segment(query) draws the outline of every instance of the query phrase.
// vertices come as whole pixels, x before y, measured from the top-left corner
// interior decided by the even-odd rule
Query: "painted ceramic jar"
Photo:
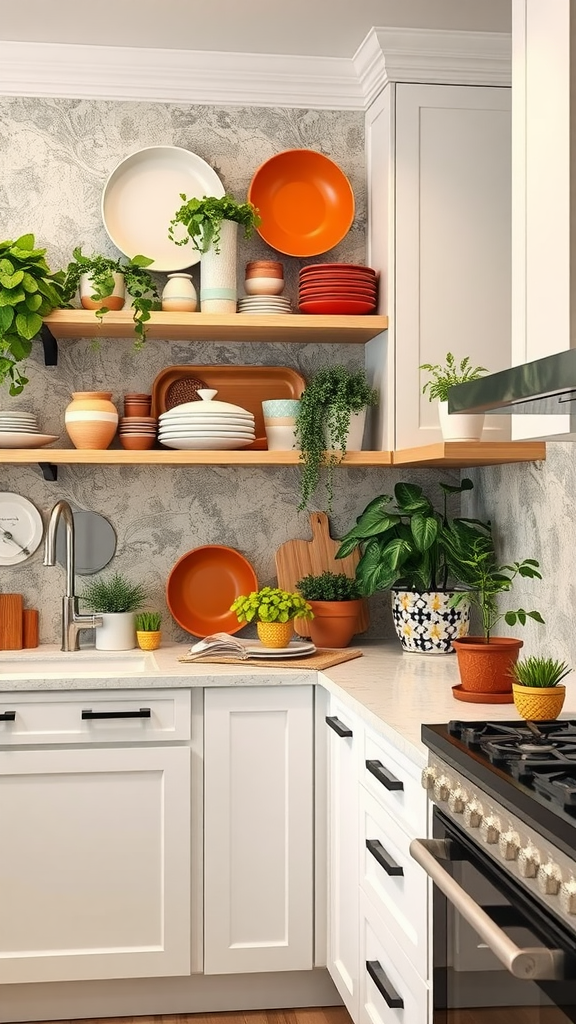
[[[167,275],[168,279],[162,293],[162,311],[172,311],[195,312],[198,304],[197,293],[192,280],[192,275],[185,273],[172,273]]]
[[[118,412],[111,399],[113,393],[101,391],[73,392],[71,402],[65,410],[65,424],[67,432],[74,446],[78,449],[84,449],[103,450],[108,448],[116,433],[118,422]]]

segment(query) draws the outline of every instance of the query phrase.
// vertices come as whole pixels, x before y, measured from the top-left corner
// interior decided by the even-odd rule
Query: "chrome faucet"
[[[96,615],[78,613],[78,599],[74,592],[75,574],[75,534],[72,510],[68,502],[60,499],[51,510],[45,539],[44,556],[44,566],[52,566],[56,565],[56,539],[58,524],[61,516],[65,525],[66,547],[65,563],[66,573],[66,585],[65,594],[62,599],[62,652],[79,651],[79,630],[84,629],[95,629],[102,624],[102,618]]]

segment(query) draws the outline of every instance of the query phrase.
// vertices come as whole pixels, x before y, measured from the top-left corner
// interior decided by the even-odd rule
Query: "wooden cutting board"
[[[295,540],[287,541],[278,548],[275,557],[276,568],[279,588],[294,592],[297,583],[302,577],[310,574],[315,575],[328,571],[338,574],[343,573],[353,578],[360,557],[359,550],[343,559],[337,560],[335,556],[340,546],[340,541],[331,538],[328,516],[323,512],[312,512],[309,517],[312,533],[312,540]],[[358,632],[364,632],[369,626],[369,616],[367,603],[364,599],[360,615]],[[296,619],[295,627],[300,636],[309,636],[306,621]]]
[[[246,660],[229,656],[213,654],[200,658],[187,659],[185,655],[177,659],[180,663],[188,663],[239,664],[249,668],[269,668],[312,669],[320,671],[362,656],[362,651],[354,648],[347,648],[338,650],[317,649],[315,653],[301,658],[251,659]]]

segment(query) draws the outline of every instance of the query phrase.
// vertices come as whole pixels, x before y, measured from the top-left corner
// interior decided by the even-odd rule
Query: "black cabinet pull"
[[[140,708],[139,710],[125,711],[94,711],[87,709],[82,710],[81,716],[83,720],[110,719],[142,719],[151,717],[151,712],[150,708]]]
[[[404,1002],[392,986],[384,972],[379,961],[366,961],[366,968],[369,975],[387,1004],[391,1008],[404,1008]]]
[[[327,716],[325,720],[329,727],[335,731],[340,738],[353,737],[353,731],[346,726],[335,716]]]
[[[366,760],[366,767],[385,788],[390,791],[400,791],[404,789],[404,784],[385,768],[379,760]]]
[[[16,711],[8,711],[0,713],[0,721],[15,721],[16,715]]]
[[[402,867],[394,861],[386,851],[378,840],[368,840],[366,842],[366,847],[372,855],[386,872],[389,876],[403,876],[404,872]]]

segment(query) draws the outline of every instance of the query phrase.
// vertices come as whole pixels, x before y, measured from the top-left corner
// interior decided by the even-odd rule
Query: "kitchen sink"
[[[39,648],[32,650],[6,651],[0,652],[0,675],[32,675],[36,676],[53,675],[73,676],[98,674],[105,676],[117,673],[140,673],[157,667],[152,654],[138,650],[112,652],[91,650],[83,650],[76,652],[64,652],[50,648],[43,650]]]

